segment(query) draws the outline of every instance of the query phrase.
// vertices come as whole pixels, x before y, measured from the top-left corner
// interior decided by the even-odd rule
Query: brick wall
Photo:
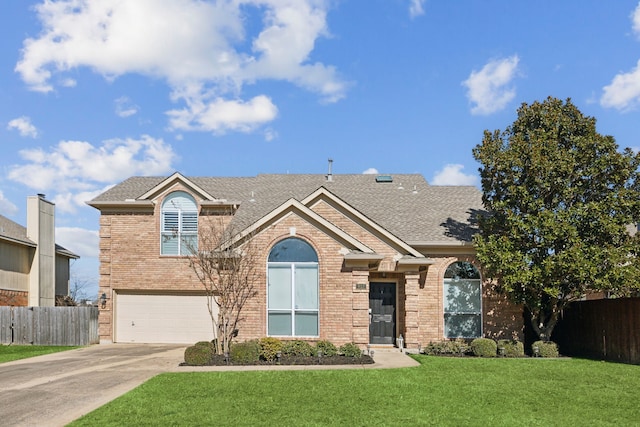
[[[28,293],[23,291],[19,291],[9,290],[0,289],[0,306],[28,306]]]
[[[408,347],[444,339],[442,292],[444,273],[448,265],[458,260],[475,262],[471,255],[446,255],[428,256],[437,262],[425,271],[406,274],[394,272],[398,248],[379,233],[331,203],[319,201],[313,205],[313,210],[338,227],[385,257],[380,264],[378,273],[359,268],[345,268],[343,264],[345,245],[292,211],[284,214],[253,237],[252,244],[259,249],[257,268],[256,296],[245,305],[239,327],[239,341],[266,336],[267,297],[266,270],[268,253],[276,242],[293,235],[306,241],[316,250],[319,260],[320,302],[320,339],[329,340],[338,345],[352,341],[363,347],[369,342],[369,281],[395,281],[397,292],[397,332],[404,335]],[[203,291],[203,287],[189,266],[186,257],[160,256],[160,209],[163,197],[171,191],[188,190],[177,185],[160,194],[154,209],[143,212],[104,212],[100,219],[100,294],[105,293],[108,298],[105,308],[101,309],[99,329],[101,340],[111,340],[113,336],[113,292],[127,290],[152,292],[175,291]],[[508,304],[505,300],[494,295],[489,285],[483,286],[483,332],[492,338],[520,337],[522,333],[521,309]],[[201,231],[208,220],[220,218],[200,216]],[[357,284],[367,284],[365,289],[359,288]]]

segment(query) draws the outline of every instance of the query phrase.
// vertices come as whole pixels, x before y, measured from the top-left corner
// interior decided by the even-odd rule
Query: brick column
[[[112,342],[113,338],[113,312],[112,308],[113,300],[113,294],[111,284],[111,218],[105,215],[101,215],[100,220],[100,229],[99,234],[100,238],[99,249],[100,249],[99,258],[100,263],[99,270],[100,277],[99,282],[98,304],[99,310],[99,336],[101,342]],[[104,292],[108,299],[104,309],[102,306],[99,299]]]
[[[369,344],[369,274],[368,270],[358,270],[354,269],[351,276],[352,296],[352,341],[357,344],[363,349]]]
[[[404,324],[405,333],[404,340],[406,348],[417,348],[420,342],[419,317],[419,281],[420,277],[419,272],[415,271],[416,272],[405,272],[405,283],[404,287],[405,291],[404,312],[405,323]]]

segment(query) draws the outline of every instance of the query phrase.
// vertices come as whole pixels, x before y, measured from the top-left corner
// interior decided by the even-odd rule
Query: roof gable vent
[[[381,183],[389,183],[393,182],[393,177],[390,175],[380,175],[376,176],[376,182]]]

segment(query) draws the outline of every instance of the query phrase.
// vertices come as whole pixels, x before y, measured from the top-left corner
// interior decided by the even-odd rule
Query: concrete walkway
[[[363,369],[410,367],[419,365],[416,361],[396,350],[376,350],[374,354],[375,363],[370,365],[310,366],[247,366],[225,367],[184,367],[179,365],[183,360],[185,345],[126,344],[105,344],[0,364],[0,425],[5,426],[62,426],[94,410],[134,388],[161,372],[245,371],[258,370]]]

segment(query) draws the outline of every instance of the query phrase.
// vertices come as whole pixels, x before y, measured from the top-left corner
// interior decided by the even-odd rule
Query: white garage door
[[[207,307],[206,297],[194,295],[155,295],[125,294],[117,293],[116,298],[115,342],[158,343],[179,343],[192,344],[198,341],[212,340],[213,336],[211,319]]]

